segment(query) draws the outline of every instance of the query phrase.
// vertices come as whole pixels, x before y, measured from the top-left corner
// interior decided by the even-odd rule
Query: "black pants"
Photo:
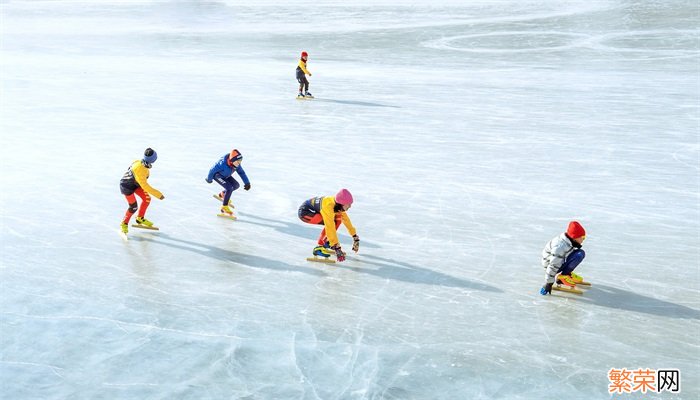
[[[309,86],[309,82],[304,73],[301,69],[297,69],[296,74],[297,81],[300,83],[299,90],[301,93],[303,88],[305,90],[303,91],[308,91]]]

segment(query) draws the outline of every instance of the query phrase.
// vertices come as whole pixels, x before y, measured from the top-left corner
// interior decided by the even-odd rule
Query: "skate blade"
[[[315,256],[313,257],[309,257],[305,260],[312,262],[315,262],[331,264],[335,263],[335,260],[328,258],[327,258]]]
[[[583,281],[576,284],[579,285],[586,286],[590,287],[591,285],[591,283],[589,282]]]
[[[581,295],[583,294],[583,291],[573,288],[568,288],[560,286],[553,286],[552,289],[557,291],[566,292],[574,294]]]
[[[228,219],[235,220],[237,219],[237,217],[233,215],[223,214],[224,213],[220,213],[216,216]]]
[[[132,227],[149,230],[159,230],[159,228],[155,226],[151,226],[151,227],[145,225],[137,224],[131,224]]]

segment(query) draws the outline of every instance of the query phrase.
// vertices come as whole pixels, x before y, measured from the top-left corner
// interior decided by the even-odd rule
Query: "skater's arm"
[[[551,283],[555,282],[555,278],[559,270],[563,264],[566,256],[566,252],[570,248],[564,244],[566,243],[560,243],[553,247],[549,258],[549,262],[546,269],[546,283]]]
[[[155,197],[159,199],[163,197],[162,193],[156,189],[149,185],[147,180],[148,176],[148,169],[144,166],[139,163],[135,168],[132,168],[136,182],[143,190]]]
[[[342,221],[349,233],[351,237],[352,236],[356,235],[356,230],[352,224],[352,223],[349,217],[346,212],[342,212],[341,215]]]
[[[339,243],[336,229],[335,220],[335,215],[334,208],[335,202],[332,196],[328,196],[323,198],[320,212],[322,216],[324,224],[326,235],[331,247],[335,246]]]
[[[225,162],[225,159],[220,159],[217,163],[216,162],[212,168],[211,168],[207,177],[207,181],[210,182],[213,180],[214,176],[216,173],[221,171],[222,169],[223,162]]]
[[[245,171],[244,170],[241,165],[239,165],[236,170],[236,171],[241,178],[244,184],[246,185],[250,185],[250,182]]]

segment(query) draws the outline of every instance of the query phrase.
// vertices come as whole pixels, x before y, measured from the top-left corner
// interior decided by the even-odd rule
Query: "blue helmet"
[[[144,153],[144,156],[143,161],[146,167],[150,168],[153,163],[157,160],[157,155],[156,151],[150,148],[147,148]]]

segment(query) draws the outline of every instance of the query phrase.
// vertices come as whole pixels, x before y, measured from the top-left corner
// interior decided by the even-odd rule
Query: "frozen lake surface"
[[[125,1],[0,1],[1,262],[0,267],[0,397],[10,399],[607,399],[610,368],[680,368],[682,392],[638,394],[639,398],[700,398],[700,64],[699,13],[696,1],[439,1],[424,5],[393,1],[330,5],[317,2]],[[296,208],[309,197],[332,194],[347,186],[356,199],[349,213],[362,241],[359,253],[334,266],[306,262],[320,229],[297,220]],[[574,218],[587,229],[586,259],[576,271],[594,284],[584,295],[539,296],[545,273],[539,264],[541,248]],[[119,224],[127,205],[117,186],[123,172],[148,146],[159,152],[149,182],[164,193],[165,201],[153,200],[146,216],[162,228],[155,233],[133,229],[128,243],[118,237]],[[220,187],[203,182],[213,162],[235,147],[242,151],[253,189],[232,194],[239,221],[217,219],[218,204],[211,197]],[[301,50],[308,50],[312,101],[297,101],[294,71]],[[341,227],[343,248],[350,250],[351,240]]]

